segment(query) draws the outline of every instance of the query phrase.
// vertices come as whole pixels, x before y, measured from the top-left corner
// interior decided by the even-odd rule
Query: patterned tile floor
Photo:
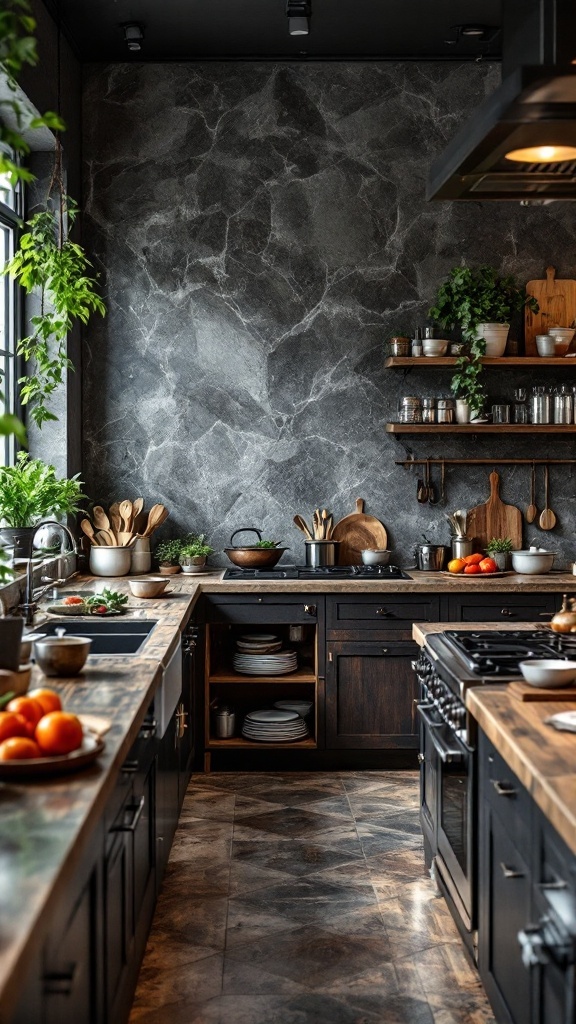
[[[464,956],[457,932],[443,901],[424,869],[418,815],[417,775],[413,772],[368,771],[343,773],[217,774],[195,777],[188,790],[140,976],[129,1024],[394,1024],[495,1024],[477,977]]]

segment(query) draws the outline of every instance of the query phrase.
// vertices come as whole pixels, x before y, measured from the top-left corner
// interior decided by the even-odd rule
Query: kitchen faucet
[[[37,611],[37,601],[51,588],[63,586],[78,574],[77,570],[65,578],[54,579],[44,576],[40,578],[44,586],[34,589],[33,582],[33,569],[32,550],[27,565],[25,595],[24,602],[18,606],[18,610],[23,614],[26,626],[33,625],[35,612]],[[58,528],[68,537],[71,547],[71,553],[78,554],[76,539],[68,527],[55,521],[41,522],[37,527],[31,539],[31,547],[35,535],[42,528],[49,526],[54,526]]]

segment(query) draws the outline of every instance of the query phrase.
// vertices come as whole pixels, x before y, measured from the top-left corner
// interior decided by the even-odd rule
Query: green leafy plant
[[[467,403],[474,414],[478,416],[484,405],[486,395],[482,380],[483,369],[481,359],[485,350],[485,344],[484,339],[475,338],[470,344],[469,352],[457,358],[455,372],[451,380],[451,389],[456,398]]]
[[[475,341],[478,324],[487,322],[508,323],[513,313],[518,312],[527,306],[534,312],[538,312],[539,306],[535,299],[526,295],[525,290],[517,284],[512,275],[501,276],[497,270],[489,266],[474,268],[462,266],[452,269],[447,279],[438,290],[434,305],[430,308],[428,316],[443,327],[451,329],[459,327],[464,339],[470,342]]]
[[[30,230],[21,235],[19,249],[5,267],[4,273],[10,274],[29,293],[39,290],[41,306],[39,314],[31,318],[32,333],[18,341],[18,354],[35,364],[35,373],[19,379],[21,403],[30,405],[30,415],[40,428],[45,421],[57,419],[47,408],[47,404],[54,391],[63,381],[65,372],[74,367],[67,355],[67,336],[76,321],[86,324],[93,311],[105,315],[104,303],[95,290],[96,280],[87,273],[91,265],[81,246],[63,235],[63,212],[67,215],[69,224],[73,223],[78,211],[77,204],[67,196],[62,196],[63,206],[58,210],[46,210],[35,215],[27,224]]]
[[[5,563],[9,560],[3,547],[0,546],[0,586],[10,583],[14,576],[14,573]]]
[[[205,536],[202,534],[187,538],[182,544],[179,557],[182,558],[186,557],[190,558],[201,557],[206,557],[215,551],[209,544],[205,543]]]
[[[105,587],[100,593],[91,596],[85,599],[85,606],[91,614],[102,614],[121,611],[128,602],[127,596]]]
[[[155,550],[155,556],[160,564],[171,565],[178,565],[180,553],[185,542],[181,539],[174,538],[159,542]]]
[[[22,452],[17,455],[16,465],[0,467],[0,520],[5,526],[20,528],[34,526],[48,516],[62,516],[76,513],[79,509],[79,501],[84,497],[77,474],[71,478],[58,478],[53,466],[45,464],[42,460],[30,458],[28,454]]]
[[[273,542],[269,540],[261,540],[255,544],[254,547],[259,548],[269,549],[276,548],[280,542]]]
[[[510,553],[513,549],[513,543],[511,539],[507,537],[508,538],[492,538],[486,546],[486,552],[491,555],[495,553]]]

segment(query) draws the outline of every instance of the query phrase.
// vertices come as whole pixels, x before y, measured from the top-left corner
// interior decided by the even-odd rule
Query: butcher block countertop
[[[476,575],[467,577],[440,572],[423,572],[406,568],[405,572],[413,579],[355,579],[271,580],[238,581],[222,579],[223,572],[217,572],[194,578],[201,581],[201,588],[203,593],[277,593],[281,592],[320,593],[378,593],[387,592],[410,593],[489,593],[576,592],[576,576],[568,572],[563,572],[533,575],[511,573],[492,578]]]

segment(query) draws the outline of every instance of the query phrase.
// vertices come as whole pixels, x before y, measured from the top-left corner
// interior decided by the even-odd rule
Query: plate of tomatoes
[[[76,715],[63,710],[59,695],[53,689],[41,688],[8,701],[0,714],[0,779],[38,777],[75,771],[92,763],[104,749],[104,742],[101,737],[84,729],[80,720]]]
[[[443,571],[443,574],[451,576],[460,576],[466,578],[501,577],[508,575],[508,572],[499,569],[497,563],[491,558],[480,553],[476,553],[460,558],[454,558],[448,564],[447,569]]]

